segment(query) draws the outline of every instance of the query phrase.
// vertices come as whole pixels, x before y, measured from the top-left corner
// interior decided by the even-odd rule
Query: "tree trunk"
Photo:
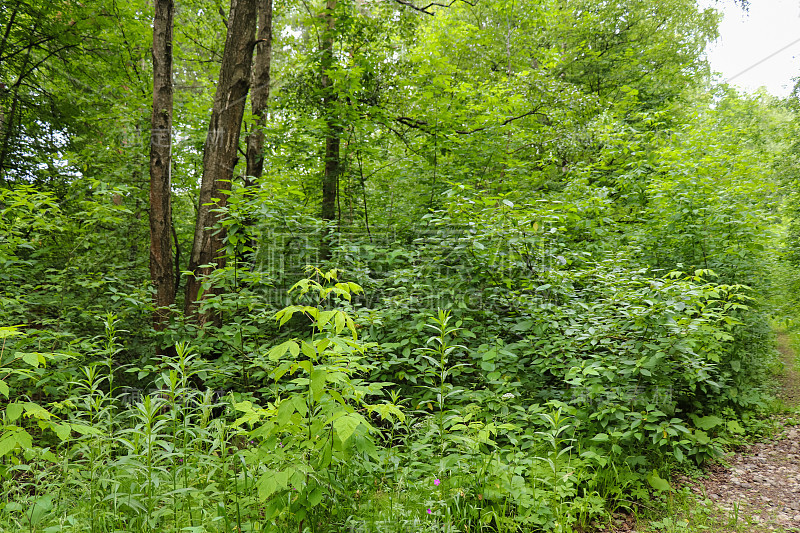
[[[246,165],[246,186],[253,186],[256,179],[260,178],[263,173],[264,126],[266,122],[266,114],[270,90],[270,85],[272,50],[272,13],[273,9],[272,0],[260,0],[258,8],[258,36],[253,74],[251,94],[251,105],[254,125],[247,139]]]
[[[210,274],[213,269],[225,267],[224,231],[212,229],[221,217],[211,209],[224,208],[227,204],[227,193],[230,189],[237,157],[241,126],[250,80],[256,21],[256,10],[257,0],[231,0],[227,35],[217,87],[207,136],[204,147],[203,170],[194,240],[188,269],[195,274],[188,276],[186,289],[185,312],[187,316],[197,313],[199,291],[203,276]],[[212,316],[205,314],[198,317],[200,323],[206,322]],[[219,316],[214,315],[214,321],[219,322]]]
[[[338,98],[328,73],[334,67],[334,56],[333,52],[335,33],[335,12],[337,0],[327,0],[324,17],[326,22],[322,40],[322,46],[321,65],[322,69],[321,84],[323,102],[323,113],[325,117],[327,132],[325,142],[325,164],[322,182],[322,193],[321,218],[325,221],[333,221],[336,217],[336,203],[339,174],[341,170],[340,149],[342,129],[341,121],[338,112]],[[329,235],[322,237],[320,255],[323,260],[330,258],[330,244]]]
[[[264,165],[264,132],[270,91],[272,48],[272,17],[273,5],[272,0],[259,0],[258,11],[258,31],[251,90],[251,107],[254,124],[247,138],[245,186],[253,192],[257,180],[263,175]],[[257,243],[252,228],[255,224],[255,218],[249,215],[243,222],[247,229],[249,234],[244,252],[255,254]]]
[[[171,148],[173,104],[172,49],[174,2],[170,0],[156,0],[153,32],[153,108],[151,121],[150,170],[150,267],[151,279],[156,289],[155,300],[156,310],[153,317],[153,323],[156,330],[163,330],[168,316],[166,308],[175,302],[175,282],[173,262],[171,224]]]

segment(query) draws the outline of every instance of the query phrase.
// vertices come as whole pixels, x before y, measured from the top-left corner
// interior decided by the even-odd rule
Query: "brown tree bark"
[[[174,303],[175,295],[175,285],[171,223],[171,147],[173,106],[172,49],[174,4],[173,0],[156,0],[153,30],[153,109],[151,119],[150,169],[150,270],[152,282],[156,289],[155,300],[156,310],[153,317],[153,323],[156,330],[164,329],[168,315],[166,308]]]
[[[195,274],[187,277],[185,312],[187,316],[196,314],[199,304],[197,300],[203,276],[211,273],[214,268],[225,267],[224,231],[212,229],[219,220],[219,215],[211,210],[227,205],[227,192],[231,187],[234,169],[238,159],[237,154],[241,127],[250,81],[253,51],[255,42],[257,0],[231,0],[226,41],[207,137],[204,145],[203,170],[199,198],[199,204],[192,250],[188,269]],[[216,323],[220,317],[205,314],[198,316],[199,323],[204,323],[212,317]]]
[[[254,61],[251,95],[251,108],[254,121],[253,127],[247,138],[246,165],[246,185],[251,186],[263,175],[263,168],[264,128],[266,121],[266,113],[270,91],[272,48],[272,20],[273,4],[272,0],[260,0],[258,7],[258,31],[255,62]]]
[[[325,22],[325,27],[322,38],[322,45],[321,66],[322,70],[321,83],[323,112],[325,117],[327,132],[325,142],[325,162],[322,186],[321,218],[325,221],[331,221],[336,219],[336,202],[339,176],[341,169],[340,144],[341,144],[342,126],[338,111],[338,98],[328,73],[334,67],[335,11],[338,0],[327,0],[324,16]],[[323,236],[320,252],[321,259],[325,260],[330,258],[329,236]]]

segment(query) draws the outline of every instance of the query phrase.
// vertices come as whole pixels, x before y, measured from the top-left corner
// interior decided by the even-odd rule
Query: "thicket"
[[[670,475],[718,457],[725,447],[765,428],[775,363],[768,297],[784,294],[796,277],[782,242],[793,183],[793,108],[765,95],[743,96],[704,77],[702,46],[714,30],[715,15],[678,0],[661,4],[568,2],[551,10],[497,2],[439,9],[433,19],[408,19],[399,5],[395,30],[351,6],[335,73],[348,108],[337,221],[320,218],[321,121],[313,86],[314,49],[300,32],[306,13],[285,5],[283,51],[276,59],[281,78],[268,131],[267,172],[254,188],[237,178],[219,218],[226,245],[226,263],[204,279],[201,307],[218,319],[200,323],[175,308],[165,329],[154,328],[147,251],[147,190],[142,184],[142,126],[125,123],[115,136],[76,122],[53,142],[61,168],[33,163],[4,170],[0,199],[0,458],[0,531],[164,531],[585,531],[614,513],[670,500]],[[182,269],[187,263],[201,146],[187,133],[175,156],[174,230]],[[185,16],[189,30],[176,38],[188,52],[217,38],[201,17]],[[203,122],[203,88],[183,96],[185,130]],[[132,13],[116,12],[125,29],[147,34]],[[129,111],[122,103],[104,100],[97,107],[112,117]],[[102,20],[92,22],[113,47],[123,43]],[[22,151],[15,162],[53,157]],[[207,86],[202,70],[181,74]]]

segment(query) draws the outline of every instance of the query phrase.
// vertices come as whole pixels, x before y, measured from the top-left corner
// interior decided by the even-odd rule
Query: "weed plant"
[[[121,365],[120,329],[115,315],[102,317],[105,331],[82,360],[63,398],[42,406],[24,396],[34,383],[74,362],[75,355],[24,352],[25,338],[15,328],[3,328],[2,394],[12,399],[3,410],[0,531],[58,532],[169,531],[216,532],[466,531],[471,532],[584,531],[616,510],[634,511],[655,494],[674,506],[668,463],[696,465],[741,433],[736,407],[751,405],[758,399],[730,397],[726,408],[710,412],[694,404],[719,389],[721,380],[740,383],[723,372],[747,367],[739,354],[739,316],[748,311],[739,287],[707,283],[706,271],[657,279],[622,277],[615,269],[600,265],[575,279],[603,295],[612,291],[629,304],[622,312],[584,288],[575,306],[585,311],[545,320],[535,299],[507,335],[474,345],[468,319],[441,308],[423,319],[411,341],[378,343],[377,317],[351,304],[361,286],[340,280],[340,271],[313,269],[290,290],[296,302],[274,315],[280,328],[302,319],[308,326],[287,328],[282,338],[250,352],[235,372],[259,377],[259,386],[220,397],[195,385],[211,375],[214,365],[186,343],[177,343],[175,353],[138,366]],[[672,390],[671,397],[626,396],[626,387],[647,384]],[[134,374],[146,388],[140,395],[118,384]],[[679,522],[661,524],[678,531]]]

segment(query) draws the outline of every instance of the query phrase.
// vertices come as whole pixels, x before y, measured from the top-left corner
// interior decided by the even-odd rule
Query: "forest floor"
[[[800,362],[792,348],[789,335],[781,331],[778,335],[778,347],[784,367],[783,375],[779,379],[779,397],[785,407],[784,413],[774,416],[775,432],[762,441],[739,448],[706,467],[700,476],[677,476],[673,481],[673,486],[684,487],[682,496],[676,496],[671,505],[673,515],[657,521],[644,522],[632,516],[615,516],[612,528],[606,531],[618,533],[675,532],[691,533],[705,531],[716,533],[769,532],[783,533],[800,532],[800,418],[798,409],[800,405]]]

